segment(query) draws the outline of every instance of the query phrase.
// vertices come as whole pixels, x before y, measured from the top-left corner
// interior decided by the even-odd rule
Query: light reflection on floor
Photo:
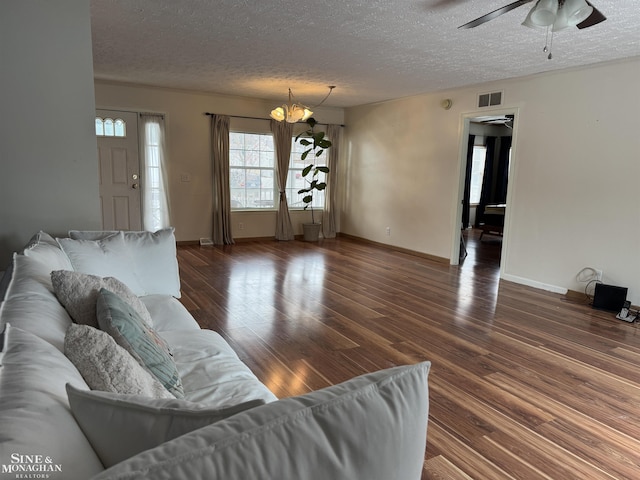
[[[500,258],[502,243],[502,237],[485,234],[481,241],[479,230],[468,229],[463,232],[467,255],[460,263],[460,272],[458,290],[458,302],[456,312],[461,321],[471,313],[471,309],[478,306],[479,299],[486,301],[488,309],[493,313],[496,305],[499,284]],[[478,284],[478,278],[483,279],[483,284]]]

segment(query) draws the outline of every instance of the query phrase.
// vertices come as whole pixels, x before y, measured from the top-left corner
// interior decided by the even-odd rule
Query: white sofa
[[[0,372],[0,478],[97,479],[381,479],[420,479],[424,459],[428,412],[428,362],[375,372],[310,394],[278,400],[241,361],[220,334],[200,328],[178,299],[180,286],[173,233],[170,229],[154,233],[132,232],[99,233],[73,232],[71,239],[54,239],[40,231],[4,274],[5,293],[0,292],[0,331],[4,330]],[[90,390],[84,368],[65,354],[71,333],[78,329],[54,292],[51,276],[52,271],[76,271],[97,276],[119,278],[139,298],[150,315],[151,327],[170,348],[185,396],[177,399],[164,388],[162,398]],[[157,378],[144,369],[143,373],[157,383]],[[92,360],[100,363],[99,353]],[[127,362],[116,361],[117,368]]]

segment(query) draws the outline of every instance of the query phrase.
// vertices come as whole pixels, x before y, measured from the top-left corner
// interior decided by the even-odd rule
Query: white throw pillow
[[[175,398],[156,378],[143,367],[123,348],[119,346],[109,334],[87,325],[71,324],[68,329],[65,338],[64,353],[78,369],[88,386],[92,389],[124,394],[141,395],[156,398]]]
[[[344,480],[362,479],[373,480],[415,480],[420,478],[424,462],[429,404],[427,379],[430,363],[424,362],[418,365],[398,367],[361,376],[338,385],[297,397],[287,398],[251,409],[184,435],[122,462],[104,471],[91,480],[120,479],[178,479],[207,478],[215,479]]]
[[[65,308],[74,321],[79,324],[89,325],[98,329],[98,323],[96,313],[96,304],[100,289],[104,288],[116,294],[131,306],[150,327],[153,323],[152,318],[145,305],[125,284],[113,277],[104,278],[79,272],[62,270],[51,271],[51,280],[55,294],[59,301]]]
[[[99,240],[106,237],[110,236],[119,232],[118,230],[87,231],[71,230],[68,233],[69,238],[76,240]]]
[[[132,258],[132,263],[129,267],[135,275],[144,292],[135,292],[140,296],[156,294],[164,294],[180,298],[180,284],[179,271],[176,253],[176,243],[173,227],[171,227],[154,232],[140,231],[112,232],[108,231],[101,232],[97,231],[69,231],[70,238],[82,241],[94,241],[98,242],[105,241],[115,235],[122,234],[123,241]]]
[[[96,241],[84,240],[74,240],[66,238],[57,239],[61,247],[69,258],[75,271],[102,277],[114,277],[127,285],[138,297],[148,294],[137,277],[134,267],[134,258],[132,252],[126,247],[123,232],[118,233]]]
[[[251,408],[265,404],[264,400],[255,400],[232,406],[220,407],[195,403],[177,399],[150,399],[146,397],[76,389],[68,383],[67,392],[73,415],[105,466],[109,467],[135,455],[184,434],[221,420]]]
[[[68,270],[72,269],[71,262],[60,246],[52,236],[45,232],[40,231],[33,236],[25,247],[23,253],[24,255],[35,259],[49,266],[53,270],[61,269]]]

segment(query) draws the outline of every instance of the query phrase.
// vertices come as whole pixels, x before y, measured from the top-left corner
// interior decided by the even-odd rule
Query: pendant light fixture
[[[296,101],[291,89],[289,87],[289,101],[281,106],[277,107],[271,111],[270,116],[273,119],[277,121],[285,121],[288,123],[296,123],[300,121],[305,121],[313,115],[312,109]],[[329,86],[329,92],[321,102],[313,108],[322,105],[327,98],[328,98],[335,86]]]

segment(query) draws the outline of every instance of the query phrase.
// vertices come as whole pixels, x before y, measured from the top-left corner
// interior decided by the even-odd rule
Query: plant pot
[[[304,241],[314,242],[318,241],[321,228],[323,224],[317,223],[304,223],[303,225]]]

